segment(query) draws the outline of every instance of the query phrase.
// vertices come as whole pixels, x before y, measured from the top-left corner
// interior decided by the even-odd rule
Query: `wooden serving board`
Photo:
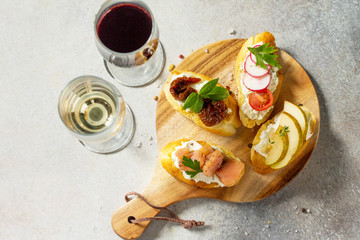
[[[185,199],[196,198],[213,198],[233,202],[250,202],[265,198],[278,191],[286,185],[302,170],[310,158],[318,139],[320,124],[320,113],[318,99],[313,85],[305,70],[287,53],[281,50],[278,52],[284,75],[284,81],[279,98],[271,117],[282,110],[284,99],[297,104],[302,104],[307,107],[315,114],[317,122],[314,134],[304,146],[302,151],[292,163],[284,168],[264,176],[255,172],[250,160],[250,149],[248,145],[253,139],[259,127],[249,129],[242,126],[238,130],[236,135],[229,137],[223,137],[210,133],[199,127],[179,113],[172,109],[166,98],[163,90],[161,90],[158,101],[156,116],[156,124],[159,152],[167,143],[183,138],[205,141],[222,145],[228,148],[245,163],[245,174],[236,186],[229,188],[204,189],[189,185],[175,179],[164,170],[158,160],[153,178],[142,194],[152,203],[159,206],[166,206]],[[213,78],[219,77],[219,82],[224,86],[228,86],[237,95],[236,81],[228,76],[234,74],[235,61],[238,53],[245,40],[241,39],[231,39],[213,43],[197,50],[187,57],[176,68],[180,70],[187,70],[200,73]],[[119,236],[126,239],[134,239],[139,237],[144,231],[150,222],[144,222],[136,225],[128,223],[128,216],[139,218],[156,216],[159,211],[149,207],[141,200],[136,198],[114,212],[112,219],[112,227]],[[204,52],[207,48],[209,53]]]

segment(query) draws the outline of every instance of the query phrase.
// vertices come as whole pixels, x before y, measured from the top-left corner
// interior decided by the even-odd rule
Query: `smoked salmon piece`
[[[223,161],[224,157],[223,153],[221,151],[217,150],[213,151],[213,152],[206,156],[206,161],[202,170],[203,170],[204,175],[209,177],[214,175],[217,170],[221,165]]]
[[[221,182],[226,186],[231,186],[235,184],[238,180],[239,176],[241,176],[243,171],[245,167],[244,163],[237,161],[233,159],[226,159],[222,165],[216,172],[216,174]]]
[[[188,148],[182,148],[178,149],[175,153],[175,155],[182,161],[179,161],[179,168],[184,171],[192,171],[192,169],[188,167],[184,166],[182,162],[183,156],[186,156],[187,158],[191,158],[193,154],[193,153],[190,152]]]

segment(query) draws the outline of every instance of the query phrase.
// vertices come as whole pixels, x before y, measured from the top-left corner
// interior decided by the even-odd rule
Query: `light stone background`
[[[157,157],[155,122],[156,101],[152,98],[160,92],[159,86],[168,76],[166,69],[153,84],[140,88],[128,88],[116,83],[106,73],[94,43],[93,22],[95,14],[100,6],[101,0],[54,1],[36,0],[2,0],[0,7],[0,70],[1,74],[0,101],[0,240],[25,239],[120,239],[111,228],[110,219],[113,212],[125,203],[123,196],[130,191],[142,191],[151,179]],[[180,62],[179,54],[187,55],[199,47],[219,40],[233,38],[246,38],[253,34],[267,30],[275,35],[278,46],[289,53],[306,69],[314,84],[318,95],[321,109],[321,132],[317,147],[309,163],[302,173],[284,189],[264,200],[252,203],[237,204],[207,199],[193,199],[174,204],[170,208],[185,219],[197,219],[206,221],[207,226],[189,231],[171,223],[153,222],[140,239],[360,239],[360,197],[359,124],[360,80],[359,76],[360,58],[360,1],[304,1],[262,1],[248,0],[244,1],[186,0],[181,1],[145,0],[153,11],[160,30],[161,40],[166,52],[167,64]],[[101,155],[90,152],[79,144],[76,139],[67,132],[58,115],[57,104],[59,93],[71,79],[84,74],[96,75],[112,82],[118,87],[133,110],[136,120],[136,132],[133,140],[125,150],[111,155]],[[311,209],[311,213],[303,214],[301,208]],[[139,142],[143,143],[141,149],[134,146]],[[234,28],[237,34],[229,35]]]

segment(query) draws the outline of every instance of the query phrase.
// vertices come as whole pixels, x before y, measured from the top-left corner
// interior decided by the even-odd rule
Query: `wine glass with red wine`
[[[104,3],[97,14],[95,21],[95,36],[97,48],[103,57],[105,66],[111,76],[117,80],[122,84],[128,86],[142,86],[155,80],[162,70],[164,65],[164,53],[159,38],[159,31],[153,15],[149,8],[144,2],[136,0],[109,0]]]

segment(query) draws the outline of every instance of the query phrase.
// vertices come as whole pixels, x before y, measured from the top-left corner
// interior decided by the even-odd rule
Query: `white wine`
[[[92,133],[101,131],[111,124],[114,118],[114,114],[116,113],[115,99],[110,95],[103,90],[99,91],[88,90],[84,90],[83,92],[78,93],[70,110],[69,117],[70,124],[78,131],[82,133]]]
[[[81,76],[70,82],[61,93],[58,107],[60,116],[63,122],[70,131],[74,135],[89,149],[95,152],[102,153],[108,153],[124,148],[130,141],[134,132],[134,122],[132,112],[125,103],[119,91],[111,84],[103,80],[93,76]]]

